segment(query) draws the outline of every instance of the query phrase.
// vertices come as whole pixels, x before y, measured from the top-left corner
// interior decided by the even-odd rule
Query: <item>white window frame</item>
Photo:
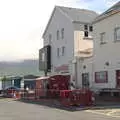
[[[93,26],[91,24],[89,27],[89,32],[93,32]]]
[[[65,46],[63,46],[62,49],[62,56],[66,55],[65,54]]]
[[[115,37],[115,41],[120,41],[120,27],[116,27],[118,28],[115,28],[114,37]],[[119,35],[117,35],[118,33],[117,32],[119,31]]]
[[[57,57],[60,57],[60,48],[57,48]]]
[[[102,32],[101,34],[100,32],[100,44],[106,44],[106,32]]]
[[[60,34],[58,29],[56,35],[58,41],[60,37],[59,33]]]
[[[61,31],[61,38],[64,39],[64,28],[62,28]]]

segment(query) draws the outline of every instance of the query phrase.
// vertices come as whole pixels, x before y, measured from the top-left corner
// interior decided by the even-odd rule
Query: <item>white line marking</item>
[[[107,113],[102,113],[90,110],[86,110],[86,112],[89,112],[95,114],[100,114],[101,115],[113,117],[120,118],[120,116],[116,115],[110,115],[113,113],[118,112],[114,110],[106,114]]]

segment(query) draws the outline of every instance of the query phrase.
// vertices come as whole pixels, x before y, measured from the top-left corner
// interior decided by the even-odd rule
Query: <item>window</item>
[[[98,83],[107,83],[108,81],[108,75],[107,71],[103,71],[99,72],[95,72],[95,82]]]
[[[64,28],[62,28],[61,32],[61,36],[63,40],[64,38]]]
[[[88,25],[84,25],[84,30],[88,30]]]
[[[61,56],[60,55],[60,50],[61,49],[57,48],[57,57]]]
[[[49,34],[49,44],[51,44],[52,36],[53,35]]]
[[[115,28],[115,41],[120,41],[120,26],[119,28]]]
[[[93,26],[89,26],[89,31],[92,32],[93,30]]]
[[[59,40],[59,31],[57,29],[57,40]]]
[[[66,55],[65,54],[65,47],[63,45],[62,50],[62,56]]]
[[[88,30],[88,25],[84,25],[84,37],[88,37],[89,36],[88,33],[89,33]]]
[[[84,31],[84,37],[88,37],[88,31]]]
[[[102,33],[100,33],[100,44],[105,44],[106,43],[105,41],[106,37],[105,39],[106,36],[106,33],[104,32]]]

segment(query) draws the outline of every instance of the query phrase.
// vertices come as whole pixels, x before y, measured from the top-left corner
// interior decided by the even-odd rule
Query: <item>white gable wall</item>
[[[52,19],[44,36],[44,46],[47,46],[45,45],[51,44],[52,50],[52,57],[51,55],[52,61],[52,71],[54,67],[61,66],[63,64],[68,64],[70,60],[74,59],[73,58],[74,44],[74,35],[73,26],[71,21],[70,18],[69,18],[63,13],[57,9],[56,8],[54,15],[53,14]],[[61,38],[61,29],[64,28],[64,39]],[[58,41],[56,36],[57,31],[58,29],[60,34],[60,38]],[[63,45],[65,48],[65,54],[66,55],[62,56],[62,49]],[[57,48],[61,49],[60,50],[60,57],[57,57]],[[51,43],[49,43],[49,34],[53,35],[52,36],[52,40]]]

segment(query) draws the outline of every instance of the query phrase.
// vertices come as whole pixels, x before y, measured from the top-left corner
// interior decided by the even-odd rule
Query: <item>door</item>
[[[116,87],[120,87],[120,70],[116,70]]]
[[[82,87],[87,88],[89,88],[89,73],[83,73],[82,76]]]

